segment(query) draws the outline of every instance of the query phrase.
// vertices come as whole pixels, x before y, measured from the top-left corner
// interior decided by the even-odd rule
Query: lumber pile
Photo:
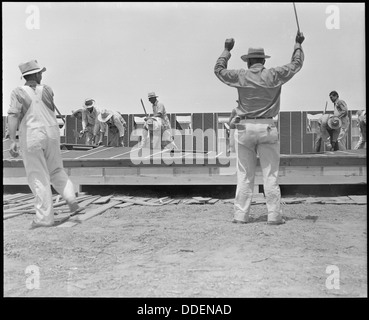
[[[74,215],[69,213],[69,208],[65,200],[59,195],[53,196],[53,203],[55,215],[61,215],[66,214],[70,216],[69,220],[58,227],[71,227],[97,216],[112,208],[121,209],[136,205],[140,206],[157,207],[167,205],[198,205],[233,204],[235,199],[219,199],[208,197],[191,197],[183,199],[173,199],[169,197],[155,198],[150,198],[126,196],[120,196],[110,195],[106,196],[94,195],[89,195],[85,193],[79,193],[77,199],[79,205],[85,210]],[[3,196],[3,220],[5,220],[25,214],[35,214],[34,203],[34,196],[31,194],[18,193]],[[348,196],[344,197],[330,197],[282,198],[282,205],[302,203],[309,204],[353,204],[366,205],[367,201],[367,196]],[[266,200],[263,194],[254,194],[252,205],[265,204]]]

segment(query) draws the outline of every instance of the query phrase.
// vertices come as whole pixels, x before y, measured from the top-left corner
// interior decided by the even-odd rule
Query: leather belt
[[[274,119],[271,117],[248,117],[244,115],[245,116],[239,116],[241,120],[248,119],[252,120],[253,119]]]

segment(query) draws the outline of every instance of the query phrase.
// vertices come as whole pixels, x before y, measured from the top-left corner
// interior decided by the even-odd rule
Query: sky
[[[229,69],[247,69],[246,64],[240,58],[251,47],[262,47],[271,58],[266,60],[265,68],[277,67],[289,63],[292,55],[297,29],[293,3],[222,2],[27,2],[2,2],[3,80],[3,116],[7,113],[12,89],[24,84],[18,64],[34,59],[47,70],[43,75],[42,83],[52,87],[56,106],[62,114],[71,114],[73,110],[81,108],[86,98],[94,98],[98,108],[108,108],[124,113],[143,113],[140,98],[144,102],[146,109],[151,111],[151,105],[147,99],[148,93],[154,91],[169,113],[220,112],[229,112],[236,106],[237,90],[222,83],[214,74],[214,65],[223,50],[225,39],[234,37],[235,43],[228,65]],[[281,111],[323,111],[328,100],[327,110],[334,110],[328,96],[335,89],[351,110],[366,109],[365,58],[365,3],[304,3],[296,2],[296,10],[300,29],[306,37],[303,45],[305,61],[301,71],[282,87]]]

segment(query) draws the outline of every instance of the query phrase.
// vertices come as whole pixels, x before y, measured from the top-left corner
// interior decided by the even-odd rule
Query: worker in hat
[[[334,105],[334,115],[341,119],[342,123],[337,141],[339,150],[347,150],[346,146],[348,130],[349,128],[350,122],[347,105],[345,101],[341,99],[339,99],[339,94],[335,91],[331,91],[329,94],[330,99]]]
[[[52,197],[51,184],[69,205],[70,213],[75,214],[82,211],[77,202],[73,184],[64,170],[60,149],[60,131],[55,113],[54,94],[52,88],[46,85],[41,85],[42,75],[47,69],[40,67],[35,59],[25,63],[20,63],[19,68],[23,77],[26,81],[24,85],[13,90],[11,94],[11,102],[8,111],[8,117],[9,133],[11,142],[10,153],[13,157],[17,157],[21,152],[29,186],[35,197],[35,203],[34,207],[36,212],[32,223],[31,228],[53,226],[66,220],[70,217],[54,217],[54,211]],[[16,131],[19,125],[19,142],[16,138]]]
[[[102,109],[98,116],[98,119],[101,124],[100,126],[100,130],[103,136],[108,130],[109,137],[109,141],[108,146],[119,147],[124,147],[124,140],[125,130],[127,126],[125,121],[122,115],[118,112],[107,109]]]
[[[360,149],[364,148],[364,147],[366,143],[366,110],[358,110],[356,116],[357,114],[358,119],[357,120],[357,126],[359,127],[360,137],[358,143],[355,145],[354,150]]]
[[[315,147],[314,145],[315,152],[321,152],[322,141],[326,144],[328,151],[335,151],[339,150],[338,143],[338,139],[340,131],[342,124],[342,120],[336,116],[329,114],[323,114],[317,121],[318,126],[317,129],[317,136],[315,142]]]
[[[99,112],[95,105],[95,99],[87,98],[84,103],[82,110],[82,129],[79,136],[85,136],[85,144],[88,145],[96,144],[101,145],[103,142],[103,136],[101,133],[100,126],[101,124],[98,119]]]
[[[215,74],[220,81],[229,86],[237,89],[239,103],[236,109],[237,117],[234,117],[236,126],[235,139],[237,158],[237,185],[234,206],[234,223],[246,223],[250,221],[250,210],[253,196],[255,175],[258,155],[263,174],[265,195],[268,214],[268,224],[281,224],[286,223],[282,216],[282,210],[280,202],[281,196],[278,179],[280,155],[279,134],[273,118],[279,114],[280,106],[281,87],[302,69],[304,54],[301,45],[305,38],[302,33],[298,32],[295,38],[295,42],[291,62],[281,67],[267,69],[264,65],[266,61],[270,56],[265,54],[264,48],[249,48],[248,53],[240,57],[247,63],[248,69],[230,70],[226,68],[235,42],[233,38],[225,40],[224,50],[216,62],[214,69]]]
[[[160,127],[161,132],[159,133],[162,141],[154,144],[159,148],[172,148],[173,142],[173,138],[171,132],[171,125],[163,103],[158,101],[158,96],[153,91],[148,94],[148,100],[152,103],[153,114],[149,117],[145,117],[145,122],[143,133],[143,141],[147,141],[147,139],[144,135],[148,136],[151,131],[150,129],[156,127]],[[149,121],[148,123],[149,118],[151,118]],[[160,145],[156,145],[159,143]]]

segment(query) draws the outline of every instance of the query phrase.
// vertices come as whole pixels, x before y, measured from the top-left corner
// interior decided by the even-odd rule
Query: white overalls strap
[[[42,100],[43,86],[38,86],[34,89],[28,86],[23,86],[22,88],[29,96],[32,102],[23,119],[20,126],[24,125],[30,128],[31,127],[33,128],[43,126],[49,127],[50,126],[58,126],[57,120],[55,115],[53,111],[48,108]]]

